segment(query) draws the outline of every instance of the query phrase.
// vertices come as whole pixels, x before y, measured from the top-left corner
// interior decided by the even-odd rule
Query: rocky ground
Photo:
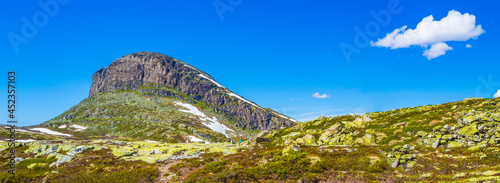
[[[468,99],[458,102],[400,109],[390,111],[369,113],[364,115],[348,115],[333,117],[322,117],[288,128],[262,132],[251,139],[244,139],[240,145],[238,138],[232,138],[233,142],[211,143],[204,141],[197,143],[170,143],[163,141],[128,139],[113,137],[94,139],[72,139],[68,136],[21,132],[20,138],[25,140],[17,144],[16,176],[8,175],[8,164],[2,164],[0,171],[1,182],[191,182],[443,182],[500,182],[500,99]],[[12,148],[8,148],[7,142],[1,142],[0,147],[1,162],[8,162],[8,154]],[[68,125],[67,130],[82,130],[81,127]],[[7,130],[0,130],[3,135]]]
[[[471,98],[458,102],[400,109],[390,111],[369,113],[361,116],[351,115],[332,117],[321,117],[315,120],[306,122],[293,127],[274,131],[262,132],[255,148],[222,157],[212,163],[191,165],[185,161],[191,171],[180,172],[183,182],[239,182],[243,181],[254,182],[485,182],[500,182],[500,99],[487,99]]]
[[[249,148],[246,141],[240,144],[226,143],[160,143],[156,141],[128,141],[106,140],[38,140],[36,141],[18,143],[17,147],[13,148],[8,148],[8,143],[4,141],[0,143],[0,155],[3,162],[8,162],[9,151],[13,149],[17,150],[16,157],[16,174],[13,176],[6,172],[9,168],[6,164],[1,167],[0,182],[117,182],[113,179],[118,178],[126,182],[167,182],[176,180],[176,173],[162,167],[169,166],[181,159],[201,159],[205,156],[210,155],[215,155],[222,156],[236,153],[240,148]]]

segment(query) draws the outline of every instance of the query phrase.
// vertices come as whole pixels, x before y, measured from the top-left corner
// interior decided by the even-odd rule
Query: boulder
[[[14,162],[19,162],[25,160],[23,158],[17,157],[13,159],[16,161]]]
[[[297,145],[292,144],[287,146],[282,150],[283,155],[290,155],[290,153],[297,152],[302,152],[301,148]]]
[[[437,148],[440,144],[440,139],[439,138],[433,143],[432,148]]]
[[[471,125],[469,126],[464,127],[457,133],[459,134],[466,137],[470,137],[478,133],[477,127],[475,125]]]
[[[160,153],[159,149],[155,149],[151,150],[150,154],[155,155],[156,154],[160,154]]]
[[[268,130],[263,130],[265,131],[261,131],[256,137],[263,137],[270,133]]]
[[[398,167],[400,159],[401,158],[398,158],[392,163],[391,167],[394,168]]]
[[[335,124],[328,128],[327,130],[334,133],[338,133],[341,132],[343,127],[344,127],[343,123],[335,123]]]
[[[362,116],[362,120],[366,122],[368,122],[372,120],[366,115],[368,114],[365,114]]]
[[[367,121],[364,121],[363,118],[357,117],[359,118],[357,118],[352,122],[354,127],[359,128],[364,128],[367,123]]]
[[[359,138],[358,138],[355,140],[356,144],[365,145],[370,145],[375,144],[375,142],[373,136],[370,134],[366,133],[363,137]]]
[[[265,142],[271,142],[271,140],[266,138],[258,137],[256,137],[256,143]]]
[[[304,140],[304,144],[307,145],[316,145],[315,138],[314,136],[310,134],[306,134],[303,138]]]
[[[449,142],[447,147],[451,148],[454,147],[462,147],[463,145],[461,143],[454,141],[450,142]]]

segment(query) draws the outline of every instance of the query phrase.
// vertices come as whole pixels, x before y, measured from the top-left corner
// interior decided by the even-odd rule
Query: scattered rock
[[[391,167],[394,168],[398,167],[400,159],[401,158],[398,158],[392,163]]]
[[[151,150],[150,154],[155,155],[156,154],[160,154],[160,153],[159,149],[155,149]]]
[[[314,136],[310,134],[306,134],[303,139],[304,139],[304,144],[307,145],[316,145],[316,144],[315,140],[316,141]]]
[[[365,114],[362,116],[362,120],[366,122],[368,122],[372,120],[366,115],[368,114]]]
[[[299,146],[292,144],[293,145],[286,146],[282,151],[282,152],[284,155],[288,155],[293,152],[302,152],[302,150]]]
[[[71,154],[77,154],[81,153],[85,150],[91,150],[95,148],[96,147],[85,145],[80,146],[76,147],[70,150]]]
[[[56,156],[57,160],[57,161],[53,163],[48,167],[51,167],[56,166],[56,167],[63,163],[68,162],[74,157],[67,155],[63,155],[56,153],[54,154],[49,155],[49,157],[54,156]]]
[[[358,138],[356,139],[356,143],[362,145],[371,145],[375,144],[375,141],[372,135],[367,133],[363,136],[364,137]]]
[[[265,131],[262,131],[256,136],[257,138],[266,136],[266,135],[270,133],[268,130],[263,130]]]
[[[265,142],[271,142],[271,140],[266,138],[258,137],[256,137],[256,143]]]
[[[24,160],[23,158],[17,157],[13,159],[16,161],[14,162],[20,162]]]
[[[432,148],[437,148],[439,146],[440,142],[440,138],[439,138],[433,143]]]

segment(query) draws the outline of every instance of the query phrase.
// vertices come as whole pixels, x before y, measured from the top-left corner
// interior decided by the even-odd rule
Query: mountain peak
[[[159,95],[180,98],[191,103],[202,102],[209,108],[217,112],[222,114],[233,122],[236,126],[249,131],[276,129],[293,126],[297,121],[269,109],[264,108],[232,92],[228,89],[217,82],[211,76],[206,73],[172,57],[160,53],[148,52],[139,52],[126,55],[114,61],[108,66],[97,71],[93,76],[93,82],[88,96],[92,96],[100,93],[118,90],[135,90],[141,92],[147,92]],[[155,87],[144,89],[143,86],[152,86],[165,87],[175,91],[176,92],[165,92]]]

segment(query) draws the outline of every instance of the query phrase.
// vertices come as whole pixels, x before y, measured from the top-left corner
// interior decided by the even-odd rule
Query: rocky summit
[[[264,108],[232,92],[228,89],[221,85],[206,73],[199,70],[183,62],[176,59],[159,53],[142,52],[130,54],[114,61],[108,67],[98,70],[93,76],[93,82],[88,96],[110,91],[123,90],[136,90],[143,93],[149,93],[161,96],[178,97],[190,103],[203,102],[207,107],[229,119],[235,126],[249,130],[262,130],[277,129],[294,125],[296,121],[290,118],[269,109]],[[162,88],[168,88],[177,92],[166,91]],[[159,87],[140,88],[144,86],[161,86]]]

